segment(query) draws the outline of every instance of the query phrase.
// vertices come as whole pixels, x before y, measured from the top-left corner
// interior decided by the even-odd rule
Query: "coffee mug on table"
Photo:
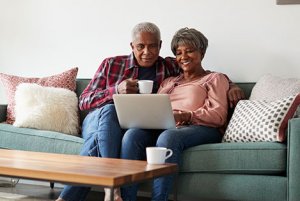
[[[139,93],[144,94],[151,94],[152,92],[153,85],[153,81],[151,80],[139,80],[138,83]]]
[[[146,148],[147,162],[149,164],[164,164],[166,159],[172,156],[173,152],[171,149],[168,149],[164,147],[148,147]]]

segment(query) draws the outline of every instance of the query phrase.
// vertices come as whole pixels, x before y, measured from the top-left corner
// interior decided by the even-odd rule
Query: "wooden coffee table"
[[[172,174],[176,175],[177,171],[177,164],[150,165],[145,161],[127,160],[119,159],[101,158],[73,155],[56,154],[48,153],[23,151],[0,149],[0,175],[5,176],[47,181],[65,183],[75,185],[101,186],[110,188],[113,192],[114,188],[129,184],[143,181],[166,175]],[[174,200],[177,200],[176,190],[175,188]],[[113,200],[114,193],[111,193],[111,200]]]

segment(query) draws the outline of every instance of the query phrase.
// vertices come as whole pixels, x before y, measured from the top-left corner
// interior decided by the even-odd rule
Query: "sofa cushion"
[[[74,136],[51,131],[40,130],[27,128],[19,128],[9,124],[4,123],[0,123],[0,148],[21,150],[43,152],[56,153],[69,154],[73,154],[78,155],[81,149],[81,147],[84,141],[82,138]]]
[[[283,174],[286,170],[286,165],[287,161],[286,157],[287,153],[287,147],[285,143],[267,142],[257,142],[255,143],[221,143],[200,145],[188,149],[184,151],[180,168],[180,172],[194,172],[217,173],[249,174]]]
[[[223,142],[246,142],[269,141],[277,141],[282,142],[286,139],[285,132],[287,125],[289,119],[292,118],[297,108],[300,103],[300,94],[291,96],[278,100],[270,102],[264,101],[257,101],[243,100],[239,101],[235,109],[232,117],[226,130],[225,134],[223,138]]]
[[[77,95],[73,91],[66,89],[62,88],[48,87],[44,87],[34,83],[23,83],[19,85],[18,84],[15,96],[15,121],[13,125],[19,127],[35,128],[37,129],[54,131],[74,135],[79,135],[78,105],[78,100]]]
[[[0,80],[1,80],[5,90],[7,98],[8,103],[7,110],[7,123],[8,123],[12,124],[15,120],[15,111],[14,113],[15,102],[14,100],[16,88],[20,83],[36,83],[42,86],[50,86],[55,87],[66,88],[72,91],[76,90],[76,77],[78,72],[78,68],[76,67],[59,74],[41,78],[35,78],[31,77],[31,78],[5,74],[4,73],[0,73]]]
[[[179,175],[178,182],[177,193],[182,197],[194,197],[193,201],[287,201],[287,189],[288,191],[287,182],[288,178],[283,176],[263,175],[235,174],[231,174],[196,173],[184,173]],[[291,200],[297,201],[299,197]]]

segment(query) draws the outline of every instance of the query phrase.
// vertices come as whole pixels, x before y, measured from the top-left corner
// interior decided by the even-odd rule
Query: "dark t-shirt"
[[[152,94],[153,93],[157,93],[159,87],[156,79],[156,67],[154,66],[150,67],[139,67],[138,74],[138,79],[141,80],[152,80],[154,81],[153,86]]]

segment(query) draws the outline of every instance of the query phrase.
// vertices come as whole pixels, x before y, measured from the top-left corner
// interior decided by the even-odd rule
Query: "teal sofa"
[[[193,197],[196,200],[207,200],[211,199],[224,200],[253,201],[300,201],[300,118],[295,118],[290,120],[287,132],[287,143],[264,142],[254,143],[222,143],[201,145],[186,150],[183,154],[183,162],[179,168],[178,187],[178,194],[179,198]],[[0,126],[0,148],[45,152],[68,154],[79,154],[83,142],[82,138],[55,132],[24,128],[19,128],[1,122]],[[86,86],[90,80],[88,79],[77,79],[77,92],[78,96]],[[255,83],[237,83],[245,92],[248,98]],[[0,122],[6,121],[6,105],[0,105]],[[81,122],[86,115],[86,112],[80,112]],[[148,185],[144,185],[143,190],[150,190]]]

